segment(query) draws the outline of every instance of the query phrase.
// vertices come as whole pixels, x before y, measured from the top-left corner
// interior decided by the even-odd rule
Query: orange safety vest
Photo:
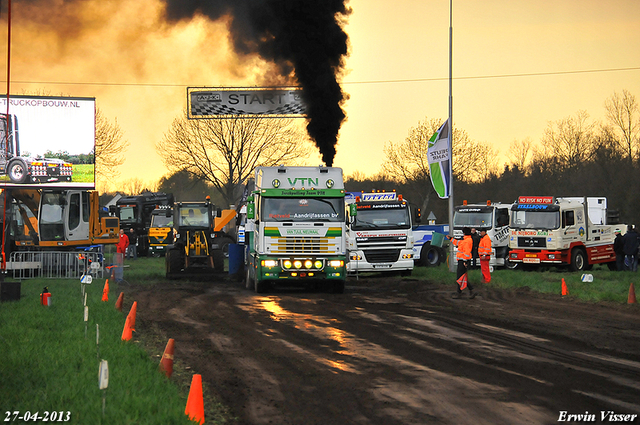
[[[486,235],[480,239],[478,250],[478,254],[481,256],[485,255],[490,256],[491,254],[491,240],[489,236],[485,234]]]
[[[457,255],[456,256],[458,260],[462,260],[466,261],[472,259],[472,253],[473,241],[470,235],[465,235],[462,240],[453,239],[452,242],[454,245],[458,247]]]

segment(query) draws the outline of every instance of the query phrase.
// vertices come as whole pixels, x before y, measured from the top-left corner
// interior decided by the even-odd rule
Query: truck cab
[[[395,192],[349,192],[346,197],[348,263],[347,268],[348,273],[367,272],[399,272],[403,275],[410,275],[413,269],[414,263],[412,250],[414,241],[409,203],[399,194]]]
[[[295,285],[305,281],[320,280],[330,282],[334,292],[343,293],[346,278],[345,197],[342,169],[332,167],[299,167],[279,166],[275,167],[257,167],[255,173],[255,187],[247,202],[247,221],[245,229],[245,242],[248,246],[246,257],[246,287],[264,293],[273,283]]]
[[[463,227],[474,228],[478,231],[483,230],[487,230],[487,234],[491,239],[492,251],[489,265],[496,267],[504,267],[513,268],[517,265],[509,263],[509,235],[510,213],[511,204],[494,203],[490,201],[484,203],[468,204],[464,200],[463,205],[455,207],[453,222],[454,230],[453,235],[457,238],[463,238]],[[458,249],[454,247],[454,252]]]
[[[609,263],[615,266],[615,254],[613,250],[615,226],[606,224],[607,210],[606,198],[590,197],[582,197],[522,196],[511,208],[510,261],[532,266],[539,265],[567,265],[574,271],[587,270],[597,263]]]

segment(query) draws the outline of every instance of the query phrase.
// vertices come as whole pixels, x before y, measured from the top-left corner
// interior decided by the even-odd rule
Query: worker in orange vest
[[[491,252],[491,238],[487,234],[486,229],[480,229],[480,235],[481,237],[478,248],[478,252],[480,260],[481,270],[483,279],[483,283],[489,283],[491,279],[490,268],[489,264],[490,260]]]
[[[471,237],[471,229],[466,226],[463,230],[463,239],[461,240],[455,239],[450,236],[446,236],[458,249],[456,257],[458,261],[457,270],[457,277],[456,279],[457,283],[456,292],[453,296],[453,298],[461,298],[462,290],[466,287],[459,283],[465,274],[467,274],[470,264],[472,256],[473,241]],[[472,286],[466,279],[465,281],[470,293],[469,299],[475,298],[477,294],[473,290]]]

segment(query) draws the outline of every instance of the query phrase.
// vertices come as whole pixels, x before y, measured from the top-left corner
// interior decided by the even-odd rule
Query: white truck
[[[463,227],[474,228],[479,232],[481,230],[487,230],[487,235],[491,238],[492,248],[489,266],[513,268],[518,265],[509,261],[509,225],[511,204],[493,203],[490,200],[485,203],[468,204],[464,200],[463,205],[455,207],[453,223],[454,229],[454,237],[459,238],[463,238]],[[458,249],[454,247],[454,252]]]
[[[616,255],[613,249],[616,228],[621,225],[607,225],[607,199],[603,197],[566,197],[540,196],[521,196],[511,209],[510,251],[509,261],[531,266],[547,265],[568,266],[573,271],[589,270],[595,264],[607,264],[610,269],[616,269]]]
[[[71,182],[73,165],[68,162],[53,158],[33,158],[25,156],[21,156],[18,126],[18,120],[15,114],[0,114],[0,174],[7,175],[12,183],[20,184],[35,183],[56,182],[60,181]]]
[[[245,228],[245,245],[249,246],[245,253],[245,279],[247,288],[260,293],[277,283],[293,285],[320,280],[331,285],[332,292],[344,293],[346,274],[346,239],[345,194],[342,169],[331,167],[300,167],[278,166],[274,167],[257,167],[255,171],[255,188],[247,199],[247,218]]]
[[[348,256],[347,269],[348,273],[353,274],[360,272],[399,272],[405,276],[411,275],[414,264],[412,248],[414,243],[410,208],[408,203],[399,195],[394,192],[375,192],[370,193],[356,192],[349,192],[346,197],[347,211],[347,244]]]

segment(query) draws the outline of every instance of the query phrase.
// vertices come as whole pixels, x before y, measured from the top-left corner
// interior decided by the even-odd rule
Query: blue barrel
[[[244,260],[244,245],[240,244],[229,244],[228,247],[229,259],[228,257],[229,273],[230,275],[234,275],[238,273],[242,272],[243,268]]]

